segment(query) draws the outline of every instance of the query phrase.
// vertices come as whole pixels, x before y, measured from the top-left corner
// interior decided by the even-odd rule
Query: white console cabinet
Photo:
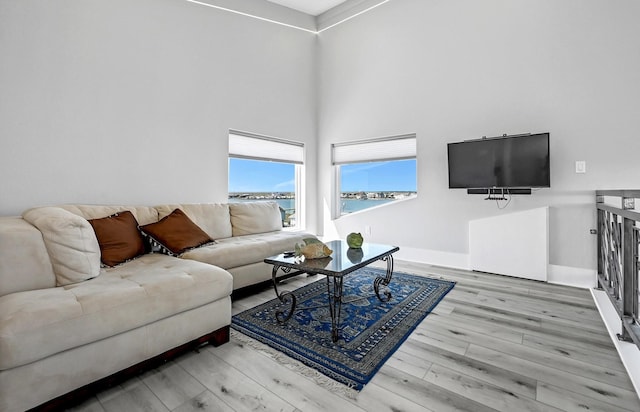
[[[469,254],[470,268],[474,270],[543,281],[547,281],[549,257],[549,207],[544,207],[469,221]]]

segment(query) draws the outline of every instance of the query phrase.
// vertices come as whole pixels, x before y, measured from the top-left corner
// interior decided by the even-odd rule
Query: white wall
[[[450,263],[464,265],[468,262],[468,222],[474,219],[545,206],[550,206],[550,262],[561,275],[562,267],[585,269],[584,276],[591,276],[596,266],[595,238],[588,230],[595,227],[594,189],[640,187],[640,163],[637,159],[640,147],[640,40],[640,3],[633,0],[517,0],[394,0],[319,35],[319,207],[325,222],[323,229],[328,238],[373,227],[368,240],[396,244],[408,251],[406,258],[435,257],[444,253]],[[516,196],[507,210],[499,211],[494,203],[460,190],[448,190],[446,143],[495,135],[550,131],[551,135],[551,189],[543,189],[530,196]],[[333,220],[329,214],[333,180],[330,164],[330,143],[413,132],[418,135],[418,199]],[[587,161],[587,174],[574,173],[575,160]]]
[[[0,215],[19,214],[26,208],[44,204],[97,203],[154,204],[168,202],[224,202],[227,197],[227,135],[230,128],[277,136],[307,143],[307,184],[313,186],[316,180],[315,143],[315,34],[298,30],[178,0],[20,0],[0,0]],[[315,222],[315,193],[309,195],[308,221],[313,230]]]

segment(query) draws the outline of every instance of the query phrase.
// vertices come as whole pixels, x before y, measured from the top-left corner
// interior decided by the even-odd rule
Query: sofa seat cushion
[[[183,253],[180,257],[183,259],[197,261],[217,266],[226,269],[244,265],[250,263],[254,263],[263,260],[269,253],[269,246],[267,242],[250,239],[242,241],[235,237],[217,241],[213,244],[203,246]],[[227,241],[228,239],[233,241]]]
[[[276,255],[286,251],[293,251],[297,243],[304,243],[302,239],[309,238],[315,238],[317,237],[306,232],[278,231],[273,232],[263,233],[246,236],[258,241],[263,241],[267,242],[269,246],[268,257]]]
[[[134,329],[229,296],[232,290],[232,276],[223,269],[192,261],[152,253],[114,268],[102,269],[100,276],[86,282],[54,288],[14,293],[0,297],[0,371],[26,364],[51,355],[130,330]]]
[[[183,253],[181,258],[199,261],[228,269],[261,262],[268,257],[273,256],[288,250],[294,250],[295,243],[301,243],[303,238],[315,237],[305,232],[276,231],[267,233],[239,236],[235,236],[230,238],[218,239],[215,244],[209,245]]]

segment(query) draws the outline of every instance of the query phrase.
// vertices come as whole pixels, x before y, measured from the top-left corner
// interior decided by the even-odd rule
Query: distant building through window
[[[302,202],[302,176],[304,172],[304,147],[302,143],[249,133],[231,130],[229,136],[229,165],[228,198],[229,202],[275,201],[280,207],[283,227],[294,228],[303,227],[304,221]]]
[[[415,134],[333,144],[332,149],[333,164],[336,172],[336,198],[335,213],[336,217],[400,200],[417,197],[416,138]]]

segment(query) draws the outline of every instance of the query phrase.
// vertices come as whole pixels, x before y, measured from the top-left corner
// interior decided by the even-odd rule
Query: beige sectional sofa
[[[226,343],[231,319],[231,296],[232,290],[271,279],[271,268],[262,262],[264,258],[290,249],[310,233],[282,231],[278,204],[270,202],[259,203],[162,205],[154,207],[69,205],[31,209],[19,217],[0,217],[0,411],[26,410],[187,344],[198,344],[207,341],[217,344]],[[147,252],[112,268],[101,265],[101,246],[89,221],[130,211],[140,226],[158,222],[178,208],[215,242],[186,251],[177,256]]]

